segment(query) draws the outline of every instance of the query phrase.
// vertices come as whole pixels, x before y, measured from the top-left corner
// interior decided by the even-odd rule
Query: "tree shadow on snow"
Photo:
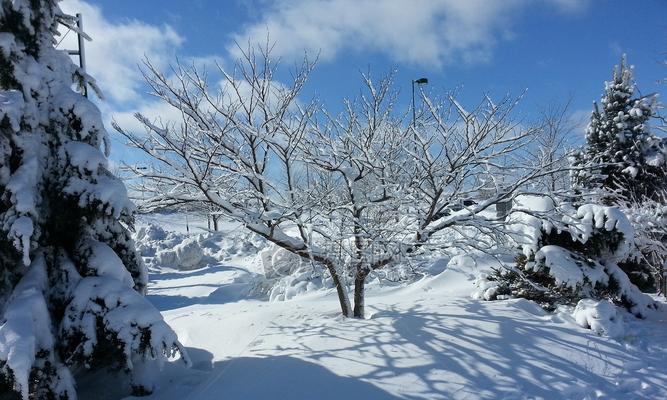
[[[222,361],[212,362],[212,354],[203,349],[187,348],[193,362],[193,369],[187,370],[181,366],[172,364],[165,373],[164,380],[182,382],[178,385],[164,383],[150,398],[169,399],[207,400],[216,399],[257,399],[296,400],[301,399],[338,400],[342,398],[371,400],[400,399],[369,383],[353,378],[338,375],[319,365],[290,356],[240,357]]]
[[[211,263],[200,268],[180,271],[171,269],[167,270],[153,269],[149,270],[149,282],[153,283],[156,282],[163,282],[168,280],[189,278],[227,271],[238,271],[244,273],[248,273],[248,270],[238,267]]]
[[[259,343],[274,343],[273,347],[255,348],[249,353],[260,355],[277,354],[311,360],[318,364],[351,371],[356,378],[388,388],[406,398],[443,399],[462,398],[486,399],[505,398],[582,398],[595,395],[597,389],[611,396],[624,391],[632,398],[652,398],[652,393],[667,391],[664,369],[648,369],[641,379],[653,386],[640,394],[639,383],[622,388],[626,365],[637,364],[647,357],[630,351],[623,344],[587,331],[540,319],[545,315],[539,308],[523,303],[483,303],[471,300],[453,300],[447,312],[435,312],[417,306],[402,308],[378,304],[384,311],[367,320],[306,321],[289,326],[274,324],[259,337]],[[502,307],[516,307],[526,312],[513,312],[512,317],[502,316]],[[281,336],[292,339],[275,349],[275,344]],[[657,358],[652,364],[661,365]]]
[[[193,305],[212,304],[221,304],[234,302],[242,300],[257,298],[262,298],[259,296],[252,296],[248,293],[252,286],[247,282],[234,282],[218,285],[195,285],[198,286],[213,286],[218,288],[206,296],[190,297],[178,295],[171,295],[149,294],[147,296],[148,300],[161,312],[185,307]]]
[[[221,304],[239,301],[245,299],[255,299],[264,297],[252,293],[253,283],[256,279],[256,274],[251,273],[244,269],[231,266],[215,265],[191,271],[176,271],[151,273],[151,282],[156,281],[163,283],[169,280],[183,279],[202,276],[209,274],[228,272],[233,273],[238,272],[242,274],[232,278],[230,282],[215,284],[200,282],[193,283],[175,284],[168,286],[162,286],[149,290],[147,297],[152,304],[160,311],[166,311],[198,304]],[[191,288],[196,287],[216,288],[206,296],[189,296],[167,294],[163,293],[174,289]]]

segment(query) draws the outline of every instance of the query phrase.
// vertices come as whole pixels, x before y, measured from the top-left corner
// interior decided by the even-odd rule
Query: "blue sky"
[[[667,0],[623,0],[404,0],[252,0],[248,1],[178,0],[101,0],[86,3],[80,0],[65,0],[62,6],[67,12],[82,11],[93,42],[87,43],[91,75],[96,76],[107,96],[102,111],[134,129],[130,113],[139,110],[156,117],[168,111],[147,97],[136,67],[145,53],[164,68],[176,58],[208,60],[217,59],[228,66],[235,57],[234,41],[263,40],[268,30],[285,65],[290,65],[306,51],[321,54],[319,63],[303,96],[317,95],[328,106],[335,108],[343,97],[356,95],[361,87],[359,72],[370,69],[378,75],[396,67],[396,79],[405,107],[410,102],[410,79],[424,76],[429,78],[428,90],[437,93],[458,87],[463,103],[473,104],[486,92],[496,97],[529,89],[520,109],[527,119],[533,117],[540,107],[572,97],[572,112],[577,119],[587,115],[622,53],[627,53],[630,63],[635,65],[638,86],[642,93],[665,92],[666,86],[656,83],[667,76],[667,67],[659,63],[667,58]],[[117,147],[112,158],[123,157],[125,152]]]

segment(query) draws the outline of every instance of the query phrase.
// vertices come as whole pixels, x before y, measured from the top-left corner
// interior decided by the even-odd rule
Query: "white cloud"
[[[88,72],[95,78],[107,98],[111,101],[118,103],[141,101],[141,89],[144,83],[138,65],[145,56],[159,66],[164,66],[171,61],[184,40],[174,29],[167,25],[161,26],[150,25],[138,20],[125,20],[114,24],[104,16],[100,8],[80,0],[65,0],[59,5],[63,11],[70,14],[83,13],[84,30],[93,40],[85,42],[86,59]],[[76,35],[70,33],[58,48],[76,49]]]
[[[439,68],[447,64],[483,62],[490,60],[493,49],[498,42],[512,37],[511,22],[527,7],[536,3],[525,0],[415,0],[410,2],[401,0],[280,0],[270,7],[259,22],[249,26],[233,38],[243,47],[248,43],[263,43],[269,32],[271,41],[276,43],[275,54],[287,57],[303,56],[304,51],[320,54],[321,59],[330,60],[349,50],[377,52],[388,56],[396,62]],[[542,4],[566,12],[574,12],[584,8],[588,0],[544,0]],[[234,45],[227,48],[233,54],[239,55]]]

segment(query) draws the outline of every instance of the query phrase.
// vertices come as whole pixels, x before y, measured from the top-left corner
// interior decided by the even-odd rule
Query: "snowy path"
[[[341,399],[413,399],[638,398],[654,399],[667,398],[667,375],[664,321],[633,323],[623,344],[577,327],[568,317],[547,314],[529,301],[479,302],[468,297],[471,287],[468,276],[451,269],[438,276],[398,289],[376,288],[370,292],[367,304],[371,318],[365,321],[340,319],[334,295],[321,293],[308,295],[286,302],[268,302],[257,300],[239,300],[244,285],[237,282],[244,272],[237,268],[220,266],[190,272],[153,274],[150,298],[161,310],[190,352],[195,364],[191,371],[174,364],[167,366],[160,389],[150,398],[161,399]],[[640,329],[653,337],[633,346],[633,330]]]

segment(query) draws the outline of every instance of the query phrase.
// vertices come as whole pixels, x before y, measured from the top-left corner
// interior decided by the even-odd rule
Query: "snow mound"
[[[573,316],[577,324],[585,328],[590,329],[600,335],[615,338],[623,336],[625,331],[623,322],[616,306],[606,300],[599,301],[591,299],[581,299],[574,309]]]
[[[135,237],[137,241],[157,241],[166,239],[167,235],[166,231],[158,225],[154,224],[149,224],[138,229]]]
[[[204,252],[196,238],[188,238],[172,249],[163,250],[158,252],[156,256],[156,260],[161,266],[184,270],[189,270],[196,269],[202,266],[202,261],[204,257]]]
[[[514,201],[514,207],[513,211],[507,219],[507,227],[512,234],[514,240],[523,250],[526,256],[537,250],[539,237],[541,236],[541,231],[548,231],[552,228],[547,221],[539,217],[540,214],[552,212],[555,207],[552,199],[547,197],[530,195],[520,195]]]

